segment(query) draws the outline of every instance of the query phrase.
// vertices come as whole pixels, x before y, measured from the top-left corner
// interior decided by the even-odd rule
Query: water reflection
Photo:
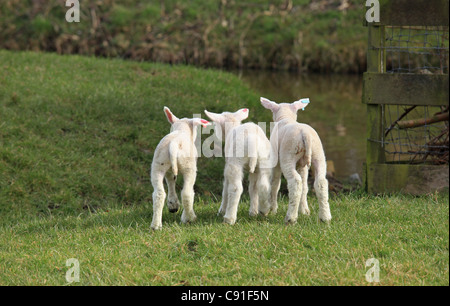
[[[365,160],[366,108],[361,102],[362,86],[362,77],[358,75],[302,75],[286,72],[246,70],[247,71],[235,72],[243,81],[260,95],[276,102],[291,102],[300,98],[310,97],[311,104],[305,110],[298,113],[298,121],[311,125],[319,134],[323,143],[327,160],[333,160],[336,178],[343,179],[357,172],[362,178],[362,164]],[[263,112],[270,112],[262,108],[258,109]]]

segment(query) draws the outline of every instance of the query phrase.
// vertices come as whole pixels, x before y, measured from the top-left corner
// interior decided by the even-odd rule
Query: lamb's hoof
[[[196,221],[196,217],[195,215],[188,218],[189,217],[186,217],[182,216],[181,221],[182,223],[187,224],[192,223]]]
[[[286,217],[285,220],[285,224],[288,225],[293,225],[297,223],[297,219],[295,218]]]
[[[331,217],[327,218],[319,218],[321,222],[325,223],[326,224],[330,224],[331,222]]]
[[[268,215],[268,212],[264,213],[264,212],[259,211],[259,215],[265,217]]]
[[[174,208],[169,208],[169,212],[172,213],[177,213],[179,209],[178,207]]]
[[[158,230],[161,230],[162,228],[162,224],[152,224],[151,226],[152,230],[156,230],[154,231]]]
[[[258,214],[258,212],[256,211],[249,211],[249,216],[252,217],[256,217]]]
[[[269,214],[270,210],[264,211],[259,210],[258,212],[259,214],[260,215],[265,217]]]
[[[180,205],[179,201],[177,200],[169,200],[167,203],[169,210],[170,213],[174,213],[178,212]]]
[[[324,214],[319,213],[319,217],[320,221],[321,221],[328,224],[330,223],[332,218],[330,213],[322,213]]]
[[[224,216],[224,221],[223,221],[225,224],[234,225],[236,221],[235,219],[229,218],[225,218]]]
[[[304,209],[303,211],[303,208],[300,212],[301,214],[306,216],[310,216],[310,212],[309,207],[308,209]]]

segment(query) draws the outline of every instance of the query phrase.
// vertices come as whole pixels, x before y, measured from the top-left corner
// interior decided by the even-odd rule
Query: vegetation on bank
[[[5,0],[0,7],[0,48],[15,50],[49,51],[61,54],[77,54],[172,63],[192,64],[205,67],[246,68],[261,68],[324,72],[361,72],[365,70],[366,58],[366,29],[363,24],[365,6],[359,0],[277,0],[268,2],[260,0],[243,1],[229,0],[204,1],[198,0],[185,1],[175,0],[146,1],[138,0],[116,0],[80,1],[81,19],[79,23],[69,23],[65,21],[66,8],[63,1],[25,1]]]

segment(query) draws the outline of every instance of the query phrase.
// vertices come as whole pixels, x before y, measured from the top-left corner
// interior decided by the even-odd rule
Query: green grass
[[[206,108],[216,112],[246,104],[251,110],[258,107],[258,96],[231,74],[189,67],[26,52],[0,52],[0,285],[66,285],[66,259],[77,258],[80,263],[80,285],[367,285],[365,261],[371,258],[380,260],[380,285],[448,285],[449,199],[447,192],[419,197],[402,195],[372,196],[360,191],[348,195],[342,194],[329,199],[334,220],[329,226],[318,221],[317,200],[312,193],[309,199],[312,212],[310,217],[301,216],[296,225],[286,226],[283,221],[288,199],[281,197],[278,215],[253,219],[248,216],[248,197],[244,197],[238,213],[238,223],[234,226],[224,225],[216,213],[219,208],[223,160],[201,158],[196,186],[195,208],[198,218],[194,224],[180,225],[180,214],[171,214],[165,209],[163,217],[163,231],[150,231],[152,213],[151,194],[148,172],[156,143],[170,130],[161,108],[167,104],[179,118],[200,112]],[[270,121],[269,113],[250,111],[252,121]]]
[[[108,211],[71,216],[49,217],[8,224],[0,226],[0,285],[66,285],[66,259],[77,258],[80,264],[80,280],[79,285],[370,285],[364,277],[368,269],[365,265],[366,259],[377,258],[380,264],[380,285],[448,285],[448,237],[448,194],[424,196],[418,198],[399,195],[380,197],[361,195],[345,195],[332,199],[331,206],[334,219],[330,225],[322,224],[317,217],[317,201],[311,197],[312,216],[300,217],[297,225],[287,226],[282,223],[286,210],[286,200],[282,200],[279,213],[275,216],[252,218],[248,217],[248,200],[241,203],[236,226],[221,224],[222,219],[216,216],[219,203],[197,199],[195,206],[199,221],[189,225],[180,225],[180,213],[174,215],[165,210],[163,231],[150,231],[151,206],[115,207]]]
[[[243,103],[251,109],[259,103],[259,97],[242,84],[238,78],[228,73],[177,66],[98,59],[76,56],[59,56],[51,54],[0,51],[0,173],[0,213],[36,214],[78,213],[88,209],[97,209],[111,203],[130,204],[146,203],[150,201],[149,170],[154,150],[160,139],[170,131],[170,125],[165,118],[162,106],[169,106],[177,117],[191,117],[195,114],[203,114],[204,109],[215,111],[239,109]],[[199,162],[204,170],[198,177],[196,188],[197,194],[220,195],[223,166],[223,158],[212,159],[200,158]],[[250,119],[257,122],[256,112],[252,112]],[[269,112],[262,112],[265,117],[270,118]]]

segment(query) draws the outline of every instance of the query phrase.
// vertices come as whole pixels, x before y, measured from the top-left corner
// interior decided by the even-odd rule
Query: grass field
[[[288,200],[281,196],[279,214],[251,219],[248,215],[248,197],[243,197],[236,226],[225,226],[217,215],[220,199],[222,161],[202,158],[196,189],[195,209],[199,220],[189,225],[180,225],[180,214],[170,214],[165,208],[162,232],[150,231],[152,213],[151,194],[148,173],[155,145],[170,128],[162,112],[162,106],[167,105],[180,117],[201,112],[205,107],[217,112],[245,102],[249,107],[252,121],[270,121],[269,114],[252,112],[252,108],[258,107],[258,95],[246,87],[235,77],[228,73],[187,67],[25,52],[15,53],[0,50],[0,285],[66,285],[67,260],[73,258],[79,260],[80,280],[72,285],[368,285],[365,276],[370,267],[364,265],[369,258],[378,259],[380,267],[380,285],[449,285],[449,196],[447,192],[415,197],[405,195],[373,196],[360,191],[334,196],[329,200],[333,219],[329,226],[318,221],[317,200],[312,193],[309,198],[312,213],[310,217],[301,216],[296,225],[286,226],[283,222]]]
[[[165,210],[163,231],[150,231],[151,206],[116,207],[96,213],[85,213],[78,216],[61,216],[30,219],[4,224],[0,227],[0,285],[66,285],[67,259],[76,258],[80,266],[80,280],[79,285],[369,285],[365,276],[370,267],[364,265],[369,258],[379,259],[380,273],[380,285],[448,285],[448,212],[448,195],[433,195],[416,198],[405,196],[375,197],[363,195],[349,195],[336,197],[330,202],[334,219],[329,226],[318,221],[316,198],[309,199],[313,208],[311,217],[300,217],[297,225],[285,226],[283,222],[287,201],[283,199],[279,215],[253,219],[248,216],[248,200],[241,203],[236,226],[221,224],[222,218],[215,216],[219,203],[198,199],[195,206],[198,217],[196,224],[180,225],[180,214],[174,215]]]

